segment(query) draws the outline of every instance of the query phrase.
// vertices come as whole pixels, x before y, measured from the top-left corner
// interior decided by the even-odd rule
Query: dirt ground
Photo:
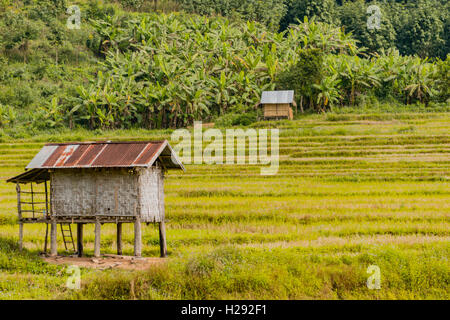
[[[102,255],[100,258],[68,256],[55,256],[57,257],[44,256],[41,258],[48,263],[60,265],[64,264],[67,265],[75,265],[86,268],[93,268],[102,270],[109,269],[143,270],[145,270],[153,266],[165,263],[167,260],[163,258],[136,257],[130,256],[108,255]]]

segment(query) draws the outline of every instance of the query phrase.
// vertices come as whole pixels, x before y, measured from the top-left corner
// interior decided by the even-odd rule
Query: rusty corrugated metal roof
[[[94,142],[54,143],[46,144],[27,166],[26,169],[43,169],[66,168],[88,168],[111,167],[148,167],[153,165],[158,157],[166,168],[175,168],[184,169],[184,167],[179,159],[166,140],[161,141],[111,142],[110,141]]]

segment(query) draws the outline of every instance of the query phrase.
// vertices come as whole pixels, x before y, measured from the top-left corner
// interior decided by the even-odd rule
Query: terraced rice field
[[[124,140],[171,138],[168,131],[115,131],[96,135],[86,132],[79,132],[6,141],[0,145],[0,298],[153,298],[157,299],[176,298],[210,299],[214,298],[321,299],[385,298],[390,299],[431,298],[446,299],[450,298],[450,119],[450,113],[401,114],[356,114],[307,116],[299,121],[260,123],[253,126],[280,128],[280,164],[278,175],[260,176],[260,165],[186,165],[187,173],[169,172],[165,185],[168,247],[170,255],[166,262],[146,272],[82,270],[82,290],[68,290],[64,284],[68,276],[61,267],[47,265],[38,258],[38,251],[43,248],[44,226],[26,225],[24,238],[26,251],[21,254],[17,251],[16,198],[14,185],[5,184],[5,179],[20,172],[46,141],[119,139]],[[158,256],[158,234],[155,225],[143,229],[144,256]],[[114,253],[116,227],[105,225],[102,231],[102,253]],[[366,271],[369,265],[379,265],[381,273],[381,290],[369,290],[365,283],[369,275]],[[125,227],[124,254],[133,253],[132,225]],[[88,255],[93,253],[93,225],[85,231],[85,249]],[[59,248],[64,247],[60,237]]]

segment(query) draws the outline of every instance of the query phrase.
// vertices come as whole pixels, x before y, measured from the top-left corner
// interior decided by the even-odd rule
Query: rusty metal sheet
[[[81,158],[85,153],[89,147],[89,145],[85,144],[83,145],[79,145],[78,147],[69,158],[65,162],[63,166],[68,167],[77,165]]]
[[[162,141],[154,141],[116,142],[104,141],[98,142],[64,143],[58,144],[54,143],[48,144],[40,151],[30,163],[27,168],[68,168],[111,167],[124,167],[149,166],[153,165],[157,158],[161,157],[161,160],[167,168],[179,168],[184,170],[183,166],[166,140]],[[176,158],[175,162],[169,161]],[[167,157],[170,155],[174,157]]]
[[[49,145],[45,145],[39,152],[32,160],[27,166],[26,169],[28,169],[41,168],[45,162],[46,162],[49,157],[58,147],[59,146]]]
[[[61,146],[58,146],[56,150],[51,154],[43,164],[42,167],[54,167],[56,163],[56,162],[63,153],[66,147],[65,145]]]
[[[67,145],[62,153],[56,161],[54,166],[58,167],[63,166],[66,161],[67,160],[72,156],[75,151],[79,146],[77,145]]]
[[[135,164],[145,164],[149,162],[160,148],[162,146],[159,144],[148,144],[141,155],[139,157],[134,163]]]
[[[146,144],[107,144],[106,147],[99,155],[91,165],[95,167],[100,166],[130,166],[141,152],[145,148]]]
[[[85,152],[81,155],[79,161],[78,159],[77,166],[83,167],[81,166],[89,166],[93,161],[99,154],[103,149],[105,146],[105,144],[91,144],[93,145],[88,145],[88,147]]]

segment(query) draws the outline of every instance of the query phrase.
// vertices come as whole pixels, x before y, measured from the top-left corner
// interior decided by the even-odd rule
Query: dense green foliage
[[[409,55],[413,54],[417,54],[422,57],[431,57],[435,56],[443,58],[449,53],[450,38],[448,32],[448,26],[450,19],[450,2],[447,1],[445,5],[438,2],[440,1],[418,1],[405,8],[396,8],[404,15],[398,18],[399,24],[396,31],[398,35],[397,45],[401,53]],[[447,33],[445,30],[445,24],[447,24]],[[392,15],[396,13],[392,12]]]
[[[420,58],[402,57],[397,52],[393,51],[369,58],[361,57],[363,51],[358,49],[353,39],[330,25],[306,21],[282,33],[274,33],[255,23],[236,24],[224,19],[214,19],[172,14],[167,16],[144,16],[136,20],[119,18],[96,23],[98,43],[106,44],[95,53],[107,55],[101,71],[88,87],[79,88],[77,98],[79,102],[71,111],[76,122],[87,118],[90,127],[114,128],[131,126],[134,122],[149,127],[177,127],[189,124],[196,119],[210,119],[230,111],[237,112],[250,111],[258,101],[262,90],[279,87],[296,89],[301,110],[305,104],[309,109],[324,111],[330,107],[360,104],[368,96],[407,103],[418,102],[427,104],[433,99],[440,101],[443,95],[439,93],[439,80],[436,65]]]
[[[204,15],[209,15],[218,14],[226,17],[247,20],[257,21],[276,29],[278,28],[280,21],[286,13],[286,7],[284,4],[284,0],[267,0],[263,1],[259,0],[248,0],[244,1],[240,0],[178,0],[181,4],[183,9],[189,12]]]
[[[290,24],[295,24],[298,20],[303,21],[304,17],[312,18],[314,17],[317,21],[329,23],[336,23],[337,21],[335,10],[336,10],[336,4],[335,0],[286,0],[285,4],[287,8],[286,13],[280,22],[280,28],[283,30],[288,28]]]
[[[300,97],[300,108],[303,113],[304,110],[303,105],[309,103],[311,110],[315,104],[313,97],[313,91],[317,88],[315,87],[323,82],[323,54],[321,49],[315,48],[313,49],[306,49],[301,51],[297,63],[285,71],[279,74],[278,76],[276,89],[281,90],[293,90],[298,93],[302,93]],[[329,97],[325,97],[324,106],[328,105]],[[309,98],[309,101],[303,101],[303,97]]]
[[[360,45],[366,47],[373,52],[383,49],[396,48],[403,54],[417,54],[422,57],[439,57],[443,60],[449,52],[450,40],[448,36],[450,16],[450,2],[443,0],[418,0],[414,1],[396,0],[379,1],[375,0],[280,0],[264,1],[264,5],[254,5],[263,1],[251,0],[238,0],[234,1],[224,0],[178,0],[187,11],[205,14],[217,13],[233,18],[238,11],[241,18],[260,21],[272,26],[277,25],[283,30],[287,29],[290,24],[296,24],[298,20],[303,21],[304,17],[313,18],[317,21],[341,25],[348,32],[352,32],[355,38],[360,41]],[[367,26],[367,22],[372,13],[367,12],[368,5],[378,5],[381,11],[380,29],[371,30]]]
[[[317,47],[329,54],[338,52],[352,54],[356,49],[355,42],[340,32],[337,28],[309,23],[292,28],[288,33],[273,33],[253,22],[242,24],[230,23],[227,19],[209,18],[173,14],[167,16],[161,15],[145,16],[138,20],[120,19],[96,23],[98,42],[108,45],[100,49],[107,55],[101,71],[88,87],[80,88],[77,98],[79,102],[72,110],[76,119],[89,119],[91,128],[99,126],[106,128],[126,127],[137,122],[149,127],[175,127],[190,124],[195,119],[206,119],[224,114],[230,111],[239,112],[252,109],[259,100],[261,90],[274,89],[276,76],[280,69],[295,64],[303,48],[313,48]]]
[[[366,10],[368,6],[364,1],[357,1],[353,2],[347,2],[341,7],[337,9],[339,20],[342,26],[347,32],[351,32],[355,39],[359,41],[360,45],[366,47],[371,52],[380,52],[381,49],[395,48],[397,46],[396,39],[397,34],[393,24],[392,16],[388,12],[389,8],[385,6],[380,5],[381,12],[380,27],[379,29],[369,29],[367,25],[369,15]],[[402,6],[397,9],[401,12]]]

